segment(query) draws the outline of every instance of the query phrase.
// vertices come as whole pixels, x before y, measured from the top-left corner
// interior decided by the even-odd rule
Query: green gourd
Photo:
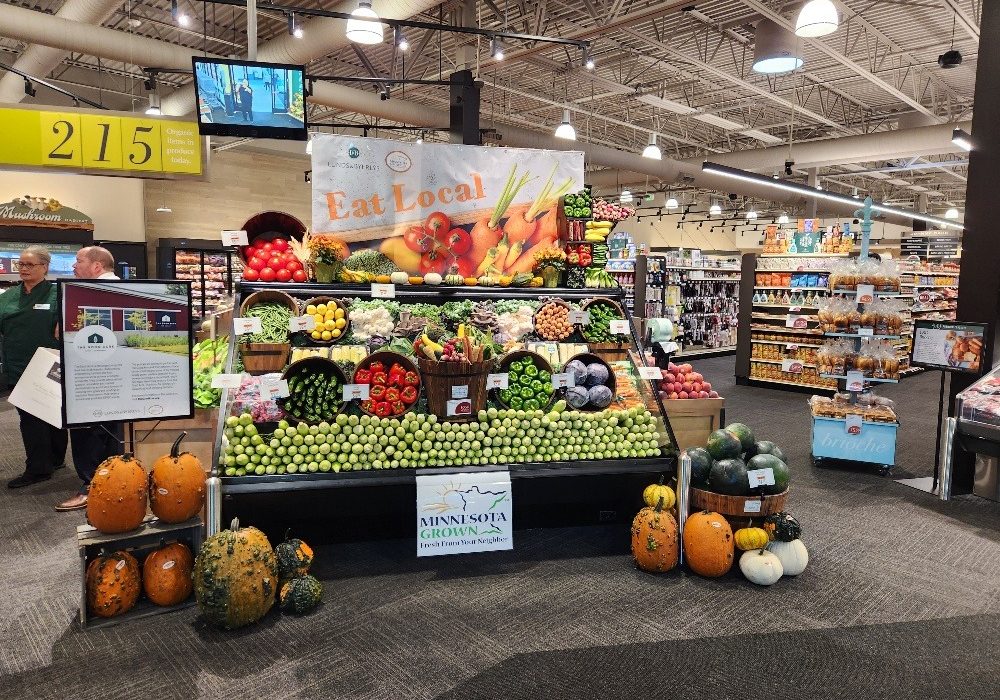
[[[302,575],[294,578],[283,584],[279,597],[282,611],[298,614],[303,614],[313,609],[322,599],[323,586],[313,575]]]

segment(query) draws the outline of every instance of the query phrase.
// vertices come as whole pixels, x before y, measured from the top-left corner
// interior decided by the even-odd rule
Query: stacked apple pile
[[[691,364],[679,364],[669,363],[668,368],[661,371],[662,377],[660,384],[660,398],[665,399],[681,399],[718,398],[719,394],[712,389],[712,385],[702,375],[694,370]]]

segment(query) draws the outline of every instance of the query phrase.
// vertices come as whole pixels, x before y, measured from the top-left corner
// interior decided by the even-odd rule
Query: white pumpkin
[[[425,284],[432,285],[439,285],[442,283],[443,279],[441,275],[437,273],[432,273],[424,274],[424,280]]]
[[[789,542],[772,541],[767,548],[780,560],[785,576],[796,576],[804,571],[808,563],[809,559],[808,551],[801,539],[796,539]]]
[[[392,284],[399,285],[403,285],[407,284],[409,278],[406,272],[399,271],[393,272],[390,276],[390,280]]]
[[[783,573],[781,561],[776,556],[765,549],[745,551],[741,556],[739,562],[740,569],[746,578],[757,585],[770,586],[779,580]]]

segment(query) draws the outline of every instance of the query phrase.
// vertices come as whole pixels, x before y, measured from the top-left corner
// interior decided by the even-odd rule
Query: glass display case
[[[959,431],[967,433],[974,430],[976,435],[992,436],[1000,443],[1000,364],[956,396]]]

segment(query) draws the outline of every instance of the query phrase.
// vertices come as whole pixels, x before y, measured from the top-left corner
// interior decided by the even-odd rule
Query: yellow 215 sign
[[[160,119],[140,118],[119,113],[56,112],[21,109],[0,109],[0,132],[6,136],[0,140],[0,164],[120,171],[130,171],[140,174],[166,173],[200,175],[202,171],[201,140],[195,123]]]

